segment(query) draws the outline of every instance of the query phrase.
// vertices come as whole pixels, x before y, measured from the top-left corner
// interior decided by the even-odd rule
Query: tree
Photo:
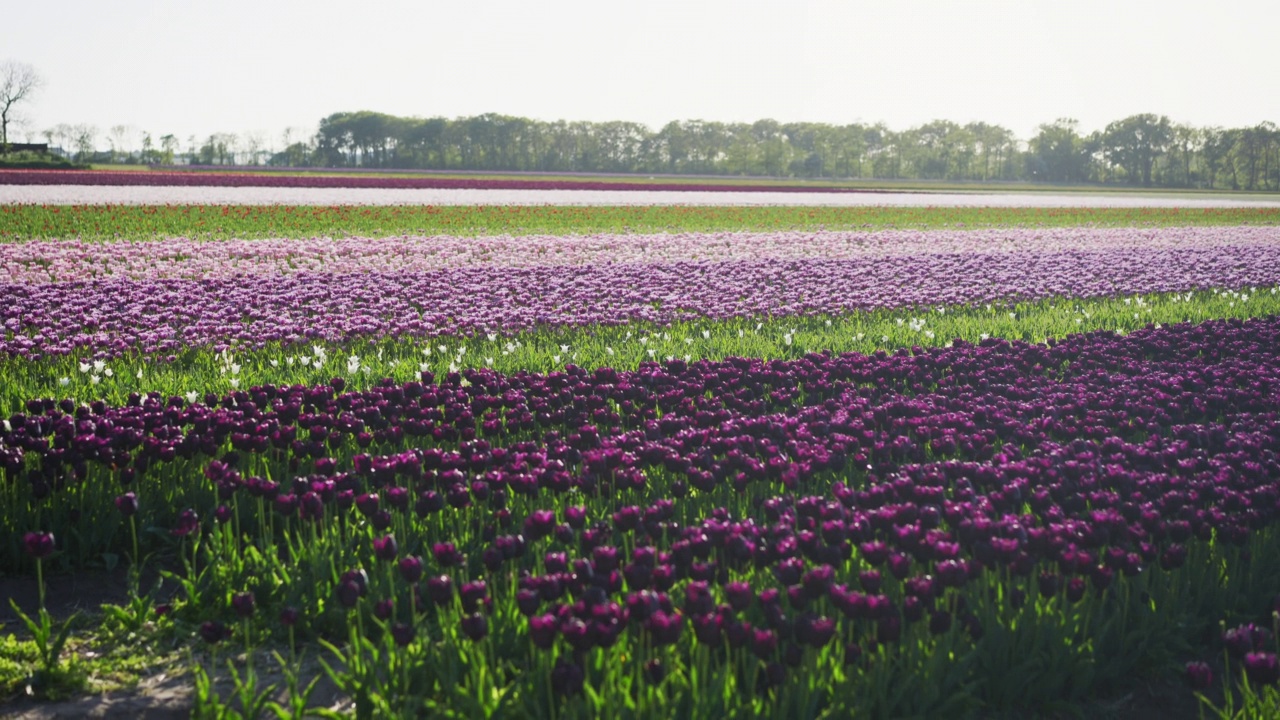
[[[31,98],[42,87],[43,79],[31,65],[10,60],[0,64],[0,152],[5,151],[9,143],[8,134],[9,125],[17,119],[16,110],[21,103]]]
[[[1173,138],[1172,125],[1167,117],[1150,114],[1140,114],[1110,123],[1103,132],[1104,150],[1109,161],[1124,168],[1131,184],[1136,184],[1140,181],[1145,186],[1150,187],[1152,183],[1152,169],[1156,159],[1166,153]]]
[[[1077,183],[1084,180],[1088,159],[1084,153],[1085,142],[1078,132],[1079,121],[1068,118],[1060,118],[1053,123],[1040,125],[1036,136],[1029,141],[1029,151],[1026,157],[1028,173],[1031,180],[1067,183]]]

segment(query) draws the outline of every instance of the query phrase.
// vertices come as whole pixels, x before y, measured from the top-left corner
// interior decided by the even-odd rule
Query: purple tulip
[[[1252,652],[1245,655],[1243,659],[1243,666],[1246,674],[1251,684],[1259,686],[1274,684],[1280,680],[1280,661],[1275,653],[1267,652]]]
[[[1185,676],[1187,684],[1192,688],[1198,690],[1205,690],[1212,686],[1213,680],[1213,672],[1207,663],[1198,661],[1191,661],[1186,663],[1185,668]]]
[[[181,512],[174,527],[170,531],[171,535],[177,537],[185,537],[197,531],[199,527],[198,517],[194,510],[188,509]]]
[[[115,498],[115,504],[118,511],[125,517],[131,517],[135,515],[139,508],[138,500],[136,494],[132,492],[128,492]]]
[[[36,532],[29,532],[24,535],[23,540],[24,549],[28,556],[38,560],[46,558],[53,554],[55,547],[55,541],[52,533]]]
[[[407,556],[400,559],[398,563],[398,567],[400,574],[405,581],[410,584],[416,584],[422,577],[424,570],[424,564],[421,558],[416,556]]]
[[[231,630],[222,623],[215,621],[207,621],[200,626],[198,631],[201,638],[210,645],[214,645],[231,637]]]
[[[251,592],[245,592],[234,595],[231,602],[232,607],[237,616],[241,618],[247,618],[252,617],[256,609],[255,595]]]
[[[477,642],[485,637],[488,633],[488,622],[484,615],[479,613],[475,613],[464,616],[461,621],[461,627],[464,634],[470,639]]]
[[[412,625],[397,622],[392,625],[390,629],[391,634],[395,643],[398,647],[405,647],[411,644],[415,638],[416,632]]]

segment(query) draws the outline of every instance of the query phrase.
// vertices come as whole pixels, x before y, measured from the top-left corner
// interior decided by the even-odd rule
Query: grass
[[[349,236],[555,234],[818,230],[938,229],[1012,227],[1152,227],[1280,224],[1280,208],[1127,208],[775,207],[626,206],[622,207],[489,206],[300,207],[290,206],[59,206],[13,205],[0,207],[0,242],[60,238],[95,240],[167,237],[232,238]]]

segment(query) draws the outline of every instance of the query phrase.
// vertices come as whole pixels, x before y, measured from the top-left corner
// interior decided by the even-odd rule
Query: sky
[[[1074,117],[1086,133],[1134,113],[1153,112],[1193,125],[1243,126],[1280,118],[1280,2],[1273,0],[1006,0],[537,0],[362,0],[45,0],[8,4],[0,24],[0,58],[31,64],[45,78],[42,90],[23,110],[26,130],[37,140],[39,131],[60,123],[97,125],[103,147],[108,127],[124,124],[154,136],[203,137],[215,132],[256,133],[278,148],[287,127],[297,136],[313,133],[321,117],[340,111],[371,110],[406,116],[464,116],[492,112],[549,120],[632,120],[657,128],[672,120],[880,122],[899,130],[936,119],[999,123],[1026,140],[1039,124]]]

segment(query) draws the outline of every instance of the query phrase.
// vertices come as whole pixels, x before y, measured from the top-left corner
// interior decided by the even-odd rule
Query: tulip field
[[[197,717],[1057,718],[1119,707],[1142,686],[1179,699],[1164,717],[1278,717],[1280,708],[1280,216],[1274,208],[347,207],[115,205],[7,205],[0,215],[0,582],[37,588],[0,635],[0,702],[33,714],[52,701],[130,693],[163,670],[186,687],[181,711]],[[57,612],[56,578],[91,572],[121,575],[127,592],[75,616]]]

